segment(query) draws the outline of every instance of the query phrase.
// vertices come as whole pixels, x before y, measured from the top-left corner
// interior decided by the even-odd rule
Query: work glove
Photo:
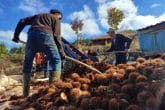
[[[15,37],[11,40],[17,43],[19,42],[19,38],[15,38]]]

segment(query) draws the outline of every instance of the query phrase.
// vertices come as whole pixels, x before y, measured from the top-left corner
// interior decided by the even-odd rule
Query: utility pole
[[[78,18],[74,19],[71,23],[71,27],[73,31],[75,31],[76,36],[77,34],[77,45],[76,45],[78,49],[80,47],[80,43],[82,38],[82,33],[81,32],[83,25],[83,24],[82,20],[80,20]]]

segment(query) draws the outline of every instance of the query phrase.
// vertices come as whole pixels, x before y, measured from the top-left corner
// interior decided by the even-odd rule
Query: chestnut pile
[[[160,58],[155,59],[147,60],[143,58],[139,58],[134,62],[126,64],[120,64],[116,66],[110,64],[91,62],[86,62],[95,67],[99,70],[105,74],[100,74],[92,72],[86,68],[81,66],[74,67],[65,73],[64,74],[62,80],[56,80],[51,84],[49,86],[48,82],[40,82],[33,85],[36,85],[32,88],[37,90],[37,92],[26,98],[13,96],[9,100],[11,101],[10,104],[15,106],[19,106],[18,109],[22,110],[26,109],[33,110],[165,110],[165,87],[164,83],[165,75],[165,61]]]

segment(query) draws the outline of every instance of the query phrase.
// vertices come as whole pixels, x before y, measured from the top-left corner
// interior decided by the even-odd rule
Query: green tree
[[[91,46],[92,45],[92,41],[89,39],[85,39],[81,40],[81,42],[82,45]],[[77,40],[75,40],[72,44],[72,45],[76,45],[77,44]]]
[[[0,58],[6,58],[8,55],[8,50],[5,44],[4,43],[0,43]]]
[[[20,47],[13,47],[10,51],[10,57],[11,61],[18,62],[22,62],[24,60],[25,50],[25,45],[24,45]]]
[[[20,47],[14,47],[10,50],[10,54],[24,54],[25,52],[25,45],[24,45]]]
[[[82,39],[82,33],[80,32],[82,29],[83,25],[84,25],[82,20],[80,20],[77,18],[75,18],[71,23],[71,27],[73,31],[75,31],[76,36],[77,34],[77,43],[76,41],[77,45],[77,49],[78,48],[80,47],[80,43]]]
[[[112,29],[113,29],[117,30],[118,28],[119,23],[124,19],[124,13],[120,10],[116,8],[111,8],[107,11],[108,15],[108,23]]]
[[[25,52],[25,45],[22,45],[22,46],[18,48],[18,54],[23,54],[24,56]]]
[[[10,50],[10,54],[12,54],[17,53],[18,49],[18,47],[14,47]]]

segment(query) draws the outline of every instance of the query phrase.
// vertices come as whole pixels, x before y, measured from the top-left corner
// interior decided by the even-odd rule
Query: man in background
[[[123,51],[121,53],[119,52],[120,53],[115,53],[116,57],[116,65],[120,64],[124,64],[127,63],[126,55],[129,48],[132,40],[130,38],[123,36],[125,35],[117,34],[116,35],[115,30],[111,29],[109,29],[108,33],[107,31],[108,34],[111,38],[111,47],[108,51],[107,49],[107,52],[119,51]]]

